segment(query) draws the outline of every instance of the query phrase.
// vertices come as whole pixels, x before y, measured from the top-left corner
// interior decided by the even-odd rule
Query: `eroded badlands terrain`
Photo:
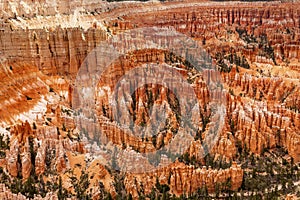
[[[143,3],[125,2],[111,3],[96,1],[26,1],[14,2],[2,1],[1,5],[0,50],[1,57],[0,80],[0,153],[1,199],[20,199],[33,198],[59,199],[70,198],[77,199],[142,198],[155,199],[184,198],[202,199],[206,198],[265,199],[295,199],[300,197],[299,181],[300,139],[300,3],[262,2],[147,2]],[[148,48],[131,52],[119,58],[104,72],[96,86],[92,100],[95,104],[95,115],[77,122],[78,116],[85,116],[90,110],[73,108],[81,100],[76,91],[76,77],[87,56],[102,42],[128,30],[147,27],[166,28],[184,34],[198,43],[212,59],[214,70],[199,72],[183,58],[176,57],[167,50]],[[119,113],[124,123],[130,123],[129,116],[133,123],[126,132],[116,122],[116,117],[113,112],[114,106],[109,100],[119,79],[132,69],[148,63],[164,63],[182,75],[195,91],[199,105],[199,121],[193,137],[184,153],[173,159],[164,159],[172,150],[172,146],[160,155],[159,159],[170,164],[157,168],[157,163],[146,157],[145,153],[154,152],[162,148],[178,135],[180,128],[180,107],[175,93],[161,85],[155,84],[144,85],[128,96],[120,89],[116,100],[126,96],[127,110]],[[206,156],[203,143],[215,124],[210,103],[218,94],[224,101],[225,110],[224,123],[216,141]],[[130,134],[139,127],[149,127],[151,119],[150,111],[162,105],[166,108],[167,119],[156,135],[138,135]],[[214,93],[209,90],[208,79],[222,81],[222,92]],[[146,170],[133,170],[144,165]],[[181,90],[180,95],[190,95]],[[180,89],[180,82],[174,82]],[[136,83],[129,81],[128,86]]]

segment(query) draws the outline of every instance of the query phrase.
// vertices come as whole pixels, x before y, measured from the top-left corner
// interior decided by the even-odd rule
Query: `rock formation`
[[[22,195],[21,193],[15,194],[10,191],[4,184],[1,184],[0,187],[0,198],[2,199],[21,200],[25,200],[27,199],[26,196]],[[50,193],[48,193],[45,197],[37,196],[35,196],[34,200],[51,199],[56,200],[58,199],[56,194]]]
[[[138,66],[149,63],[164,64],[182,75],[191,85],[199,101],[200,118],[196,132],[189,144],[180,141],[168,149],[179,148],[179,145],[189,145],[185,153],[203,163],[204,148],[203,141],[209,134],[209,129],[215,125],[212,119],[209,104],[214,97],[224,100],[226,107],[224,125],[217,141],[209,153],[219,157],[224,157],[228,160],[235,160],[241,149],[247,149],[258,156],[266,149],[283,147],[296,162],[300,162],[300,100],[299,96],[300,62],[300,3],[260,2],[167,2],[162,4],[158,2],[137,3],[85,1],[31,1],[27,0],[12,2],[6,0],[0,3],[1,12],[0,43],[1,66],[0,73],[0,131],[10,136],[10,142],[5,157],[1,161],[1,167],[12,177],[22,177],[24,182],[34,171],[37,175],[47,177],[47,173],[54,171],[64,179],[63,187],[74,193],[70,180],[71,170],[74,176],[80,178],[81,170],[86,170],[91,181],[89,188],[93,192],[99,191],[99,182],[103,183],[105,189],[115,196],[114,174],[105,167],[112,164],[104,161],[112,160],[114,147],[135,152],[134,157],[129,153],[116,160],[120,168],[133,169],[144,163],[149,171],[136,174],[126,172],[124,182],[126,191],[136,198],[141,189],[148,195],[157,183],[170,185],[170,193],[177,195],[192,193],[205,185],[210,193],[215,190],[216,182],[225,183],[230,179],[232,191],[241,188],[244,172],[240,165],[233,161],[230,168],[217,170],[207,167],[198,168],[178,161],[149,173],[155,167],[141,154],[157,151],[178,134],[181,110],[177,104],[176,93],[160,85],[150,84],[139,88],[127,97],[123,90],[137,85],[137,80],[131,80],[115,91],[114,88],[123,75]],[[118,58],[102,75],[96,88],[97,94],[92,98],[97,116],[81,122],[75,121],[83,113],[91,113],[91,110],[83,108],[80,112],[72,110],[79,101],[74,85],[76,76],[87,55],[103,41],[129,29],[154,26],[172,28],[198,41],[213,59],[221,74],[212,70],[196,71],[181,58],[173,57],[168,51],[151,48],[131,52]],[[161,125],[157,135],[152,136],[146,128],[154,118],[148,113],[149,109],[159,112],[160,105],[165,107],[168,121]],[[114,108],[110,101],[114,92],[120,98],[126,96],[126,111],[114,115]],[[0,185],[0,199],[26,199],[21,194],[13,194],[4,185]],[[222,79],[223,91],[211,92],[208,88],[209,81]],[[181,95],[191,95],[178,82],[174,81]],[[126,166],[126,161],[131,155],[137,162]],[[120,123],[131,125],[129,129],[124,130]],[[56,198],[55,194],[49,193],[46,198]],[[144,131],[138,131],[138,127],[146,127]],[[143,134],[136,136],[134,130]],[[128,45],[123,43],[115,45],[124,46]],[[162,80],[169,78],[163,75]],[[55,182],[59,179],[48,179]],[[97,192],[95,199],[101,193]],[[130,119],[134,119],[132,125]]]
[[[217,182],[218,184],[225,183],[229,178],[231,181],[231,189],[234,190],[238,189],[241,186],[243,174],[243,170],[235,162],[229,169],[221,170],[214,170],[209,167],[197,168],[193,166],[187,166],[182,163],[177,162],[165,168],[163,168],[156,172],[151,173],[135,174],[127,174],[127,175],[124,181],[125,185],[127,191],[133,195],[133,197],[137,197],[139,190],[143,187],[145,194],[149,194],[158,181],[161,185],[166,184],[170,186],[170,192],[179,196],[184,193],[189,194],[197,190],[198,189],[206,186],[209,192],[214,191]]]

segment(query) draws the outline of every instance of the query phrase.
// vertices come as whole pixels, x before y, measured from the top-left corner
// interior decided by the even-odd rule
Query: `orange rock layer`
[[[190,194],[200,188],[207,187],[208,192],[211,192],[215,190],[216,183],[225,183],[228,179],[231,180],[231,189],[234,190],[238,189],[242,185],[243,169],[234,162],[230,168],[223,170],[214,170],[209,167],[208,170],[206,167],[200,168],[196,168],[193,166],[187,166],[182,163],[176,162],[171,165],[165,168],[161,169],[156,172],[139,174],[127,174],[124,181],[126,189],[134,197],[138,197],[138,191],[143,187],[145,194],[149,194],[156,185],[157,181],[161,184],[166,184],[170,186],[170,192],[179,196],[184,193],[186,194]]]

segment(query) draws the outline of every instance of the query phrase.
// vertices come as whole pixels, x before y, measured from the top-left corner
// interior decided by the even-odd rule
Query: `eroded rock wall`
[[[240,166],[235,163],[229,169],[221,170],[214,170],[210,168],[202,167],[204,168],[196,168],[193,166],[187,166],[182,163],[176,162],[175,163],[165,168],[160,169],[156,172],[151,173],[135,174],[127,174],[124,181],[125,185],[127,191],[133,195],[133,197],[137,197],[139,190],[143,187],[145,194],[149,194],[156,184],[157,180],[161,185],[165,184],[170,186],[170,192],[179,196],[184,193],[188,194],[193,192],[200,188],[207,187],[208,192],[213,192],[217,183],[225,183],[228,179],[231,180],[231,189],[234,190],[238,189],[242,183],[243,171]]]

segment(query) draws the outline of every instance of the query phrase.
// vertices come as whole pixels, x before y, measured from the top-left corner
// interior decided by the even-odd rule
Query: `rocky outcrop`
[[[55,150],[54,160],[49,160],[50,164],[56,166],[56,171],[61,172],[67,169],[66,158],[66,152],[69,151],[83,153],[85,152],[84,145],[76,140],[72,141],[69,138],[59,137],[56,127],[39,127],[35,130],[33,130],[27,121],[11,128],[11,135],[10,149],[6,153],[6,164],[8,171],[13,177],[17,176],[20,171],[24,180],[26,180],[31,175],[31,170],[34,166],[36,175],[42,174],[45,170],[46,166],[46,157],[51,155],[47,155],[48,151],[46,150]],[[35,163],[32,163],[31,151],[36,152]],[[33,146],[31,147],[29,143],[29,137],[31,137],[32,144]],[[35,139],[35,133],[38,136]]]
[[[282,4],[278,2],[272,3],[241,3],[230,6],[230,3],[222,4],[211,4],[210,6],[203,4],[190,6],[187,4],[179,9],[170,7],[169,9],[154,12],[149,11],[145,13],[129,14],[121,17],[122,20],[111,20],[110,28],[116,31],[130,29],[134,27],[154,26],[163,27],[173,27],[178,31],[187,34],[203,43],[208,51],[214,55],[217,52],[228,51],[233,48],[237,51],[241,52],[245,55],[253,62],[273,63],[272,56],[267,54],[272,52],[264,51],[267,49],[260,49],[263,43],[272,47],[270,49],[274,54],[273,60],[280,62],[288,60],[298,59],[300,55],[299,45],[299,30],[300,26],[299,15],[299,8],[298,3]],[[227,42],[237,41],[233,46]]]
[[[6,166],[8,171],[13,177],[17,176],[19,172],[21,173],[24,179],[26,179],[29,177],[31,169],[31,165],[30,154],[29,150],[28,137],[33,134],[33,133],[30,126],[28,122],[26,121],[25,123],[19,124],[13,127],[12,128],[11,133],[11,137],[10,148],[6,153],[6,160],[7,166]]]
[[[10,141],[10,151],[9,149],[6,153],[6,163],[7,163],[6,167],[8,171],[12,176],[16,177],[18,174],[19,168],[18,163],[19,145],[18,141],[15,139]]]
[[[289,80],[291,79],[277,77],[275,78],[262,76],[240,68],[240,72],[234,67],[230,73],[223,73],[224,85],[232,90],[232,94],[227,94],[227,108],[226,125],[223,129],[219,139],[213,148],[212,152],[230,158],[234,158],[237,152],[237,141],[242,141],[242,147],[246,147],[253,153],[259,154],[266,148],[273,148],[277,146],[282,146],[287,148],[289,153],[295,160],[299,160],[298,148],[299,128],[299,113],[290,109],[291,105],[297,107],[298,86],[296,82]],[[107,137],[107,139],[121,146],[127,145],[140,152],[151,152],[155,149],[151,138],[144,140],[139,137],[132,137],[131,134],[125,132],[113,121],[112,109],[108,102],[115,83],[122,74],[129,70],[132,66],[128,63],[119,61],[123,63],[121,71],[117,64],[112,67],[116,73],[107,72],[109,78],[104,74],[102,78],[104,81],[99,83],[98,90],[103,91],[98,98],[99,99],[97,107],[99,114],[104,116],[104,118],[99,118],[100,128]],[[202,105],[209,101],[211,97],[202,78],[195,80],[194,89],[199,99],[203,100]],[[146,123],[149,116],[145,112],[146,105],[141,106],[137,103],[135,107],[136,111],[132,110],[128,113],[134,112],[139,126],[143,116]],[[164,54],[149,52],[144,52],[136,54],[137,58],[158,59],[164,60]],[[144,94],[149,94],[148,90],[144,88],[135,98],[136,102],[145,101],[150,97]],[[197,156],[202,150],[202,145],[192,145],[189,151],[191,156]],[[158,102],[153,102],[154,107],[159,102],[164,101],[168,103],[168,99],[162,99],[165,95],[161,95]],[[153,94],[158,91],[156,87],[152,87],[151,92]],[[168,136],[164,135],[166,144],[169,141]],[[208,79],[214,78],[212,73]],[[122,90],[118,95],[122,97]],[[128,120],[122,123],[129,124]],[[290,103],[286,107],[286,101]],[[254,101],[249,101],[249,99],[254,99]],[[174,112],[169,109],[169,113]],[[148,56],[142,56],[143,53]],[[133,98],[129,100],[133,102]]]
[[[16,194],[12,193],[10,189],[7,188],[4,184],[0,184],[0,198],[4,200],[24,200],[28,199],[28,198],[20,193]],[[40,200],[44,199],[51,200],[49,199],[55,200],[59,199],[58,198],[56,194],[54,194],[51,192],[52,193],[47,193],[45,197],[41,197],[40,195],[34,197],[34,200]]]
[[[35,171],[37,175],[43,174],[45,170],[45,168],[46,150],[47,147],[45,142],[42,141],[42,143],[39,148],[38,147],[37,154],[35,160]]]
[[[23,30],[21,29],[11,30],[8,25],[4,26],[0,34],[1,48],[2,56],[8,59],[12,62],[19,62],[22,57],[22,61],[38,67],[43,73],[51,75],[75,75],[88,52],[97,46],[100,42],[106,38],[106,33],[100,29],[92,28],[86,31],[79,28],[74,28],[66,29],[58,28],[49,31],[41,30]],[[18,52],[14,50],[19,49]]]
[[[167,167],[152,173],[134,174],[127,174],[124,181],[126,189],[133,197],[137,197],[139,190],[143,187],[144,194],[149,194],[156,184],[158,179],[159,184],[166,184],[170,186],[170,192],[178,196],[184,193],[186,194],[190,194],[198,189],[206,186],[209,192],[213,192],[217,183],[225,183],[229,178],[231,181],[231,189],[234,190],[238,189],[241,186],[243,177],[243,169],[234,162],[230,168],[223,170],[214,170],[210,168],[205,167],[201,168],[194,168],[194,166],[187,166],[182,163],[176,162],[175,163]]]
[[[286,200],[296,200],[297,198],[298,197],[294,194],[288,194],[285,199]]]
[[[32,165],[30,149],[29,143],[28,139],[27,139],[24,146],[23,147],[22,153],[19,155],[21,156],[22,176],[23,180],[27,180],[27,179],[31,174],[31,170],[33,166]]]
[[[19,193],[17,194],[12,193],[4,184],[1,184],[0,187],[0,198],[3,199],[7,199],[22,200],[26,200],[26,197],[23,195]]]
[[[147,5],[136,5],[136,9],[132,4],[125,5],[137,10],[140,9],[145,11],[142,15],[140,12],[132,13],[127,13],[128,9],[124,9],[122,3],[118,4],[111,4],[112,7],[118,7],[113,11],[114,15],[105,12],[91,16],[87,15],[82,19],[84,23],[94,18],[95,23],[89,23],[86,31],[77,27],[76,24],[65,29],[54,27],[47,31],[41,30],[42,26],[38,26],[28,25],[23,28],[23,24],[18,25],[12,21],[4,24],[0,33],[1,49],[2,54],[10,60],[14,61],[21,57],[23,61],[32,63],[47,74],[70,74],[74,75],[77,71],[87,54],[101,42],[107,38],[107,31],[112,32],[117,32],[136,27],[154,26],[161,27],[173,27],[178,31],[189,35],[195,38],[204,44],[205,48],[214,56],[216,52],[229,51],[233,48],[235,52],[240,52],[253,62],[292,62],[298,58],[300,54],[299,49],[299,8],[298,3],[291,3],[281,4],[277,2],[273,3],[231,3],[232,7],[210,2],[210,4],[206,4],[196,3],[192,5],[188,3],[171,5],[157,10],[157,4]],[[237,41],[233,45],[229,44],[233,41]],[[65,4],[57,3],[57,5],[69,5]],[[74,16],[75,20],[81,16]],[[95,28],[97,23],[102,24]],[[108,26],[106,31],[102,28]],[[103,9],[106,5],[103,2]],[[19,49],[16,54],[15,49]],[[56,12],[60,12],[59,8]],[[107,19],[103,21],[100,19]]]
[[[61,141],[59,141],[57,146],[56,149],[56,171],[60,173],[64,169],[66,169],[65,152]]]
[[[264,148],[272,148],[278,146],[283,146],[287,148],[290,154],[295,160],[299,161],[299,134],[299,113],[294,110],[290,109],[291,105],[287,106],[286,100],[299,95],[297,82],[292,82],[288,79],[264,77],[259,77],[245,73],[238,73],[234,70],[228,74],[224,75],[224,79],[230,88],[233,88],[233,94],[228,96],[228,113],[232,113],[228,117],[228,122],[232,127],[227,130],[232,129],[233,135],[251,150],[249,151],[259,154],[263,151]],[[295,107],[298,107],[297,101],[293,101]],[[253,101],[249,101],[249,98],[256,99]]]

